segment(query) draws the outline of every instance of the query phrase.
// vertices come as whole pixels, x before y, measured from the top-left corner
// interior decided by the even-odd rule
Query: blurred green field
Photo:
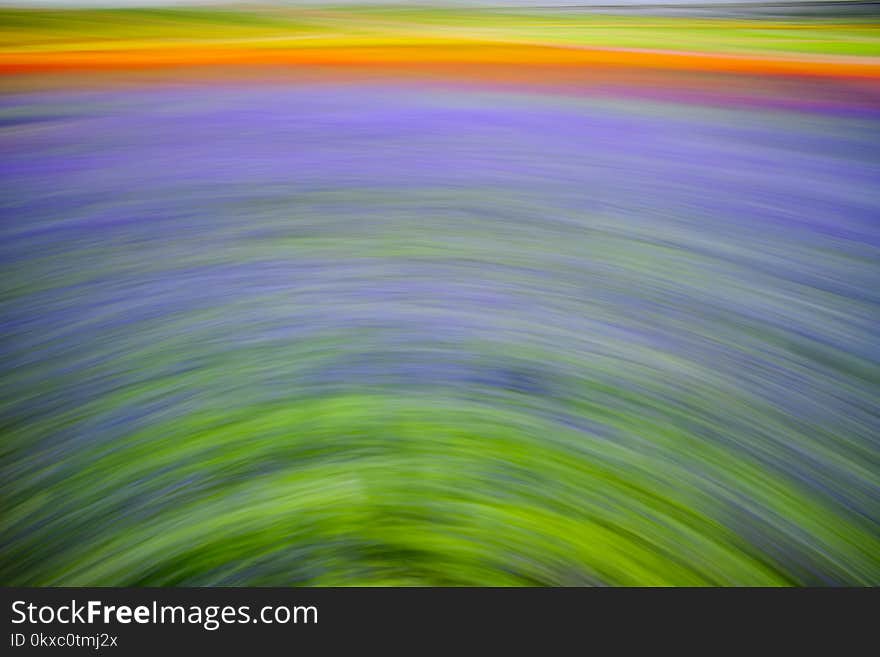
[[[880,60],[844,59],[880,55],[880,23],[854,18],[733,19],[474,9],[217,7],[152,9],[0,10],[0,147],[4,156],[0,197],[0,584],[21,586],[400,585],[874,586],[880,583],[880,353],[876,319],[880,316]],[[241,60],[286,70],[314,68],[311,78],[225,75]],[[751,56],[666,56],[667,60],[709,60],[702,68],[663,70],[653,50]],[[334,79],[330,65],[364,67]],[[369,47],[384,45],[391,54],[370,60]],[[105,65],[114,75],[90,77],[91,65]]]
[[[880,22],[872,18],[801,17],[788,19],[737,19],[586,14],[560,11],[381,7],[366,6],[326,8],[255,8],[55,9],[0,9],[0,48],[10,50],[103,48],[116,46],[121,41],[136,46],[138,42],[204,42],[245,40],[258,45],[301,45],[381,43],[387,41],[447,38],[497,42],[531,43],[584,47],[736,53],[759,53],[868,56],[880,56]]]

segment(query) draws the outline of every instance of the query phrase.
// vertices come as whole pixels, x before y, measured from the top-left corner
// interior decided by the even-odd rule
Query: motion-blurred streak
[[[0,113],[0,584],[17,585],[880,585],[880,333],[880,121],[874,24],[572,16],[525,19],[500,12],[359,10],[80,12],[3,11]],[[210,37],[216,50],[252,61],[195,62]],[[119,68],[119,76],[95,76],[85,60]],[[675,56],[715,64],[672,69]],[[135,74],[130,67],[138,56],[160,65]],[[758,62],[734,71],[716,62]],[[23,66],[43,58],[60,66]]]

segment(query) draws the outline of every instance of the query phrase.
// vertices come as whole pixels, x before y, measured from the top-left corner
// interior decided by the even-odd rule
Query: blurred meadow
[[[0,585],[791,586],[880,586],[880,13],[870,2],[765,5],[686,5],[677,16],[641,8],[269,5],[127,8],[0,7]]]

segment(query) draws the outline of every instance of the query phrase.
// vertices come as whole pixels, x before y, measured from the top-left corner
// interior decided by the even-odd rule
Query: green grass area
[[[165,40],[208,41],[242,39],[278,39],[307,36],[357,40],[363,38],[425,39],[447,38],[611,48],[679,50],[709,52],[749,52],[873,56],[880,56],[880,23],[872,19],[841,18],[745,19],[594,15],[578,13],[441,8],[403,8],[362,6],[327,8],[231,8],[79,9],[0,9],[0,47],[11,48],[41,46],[63,47],[90,42],[125,40]]]

